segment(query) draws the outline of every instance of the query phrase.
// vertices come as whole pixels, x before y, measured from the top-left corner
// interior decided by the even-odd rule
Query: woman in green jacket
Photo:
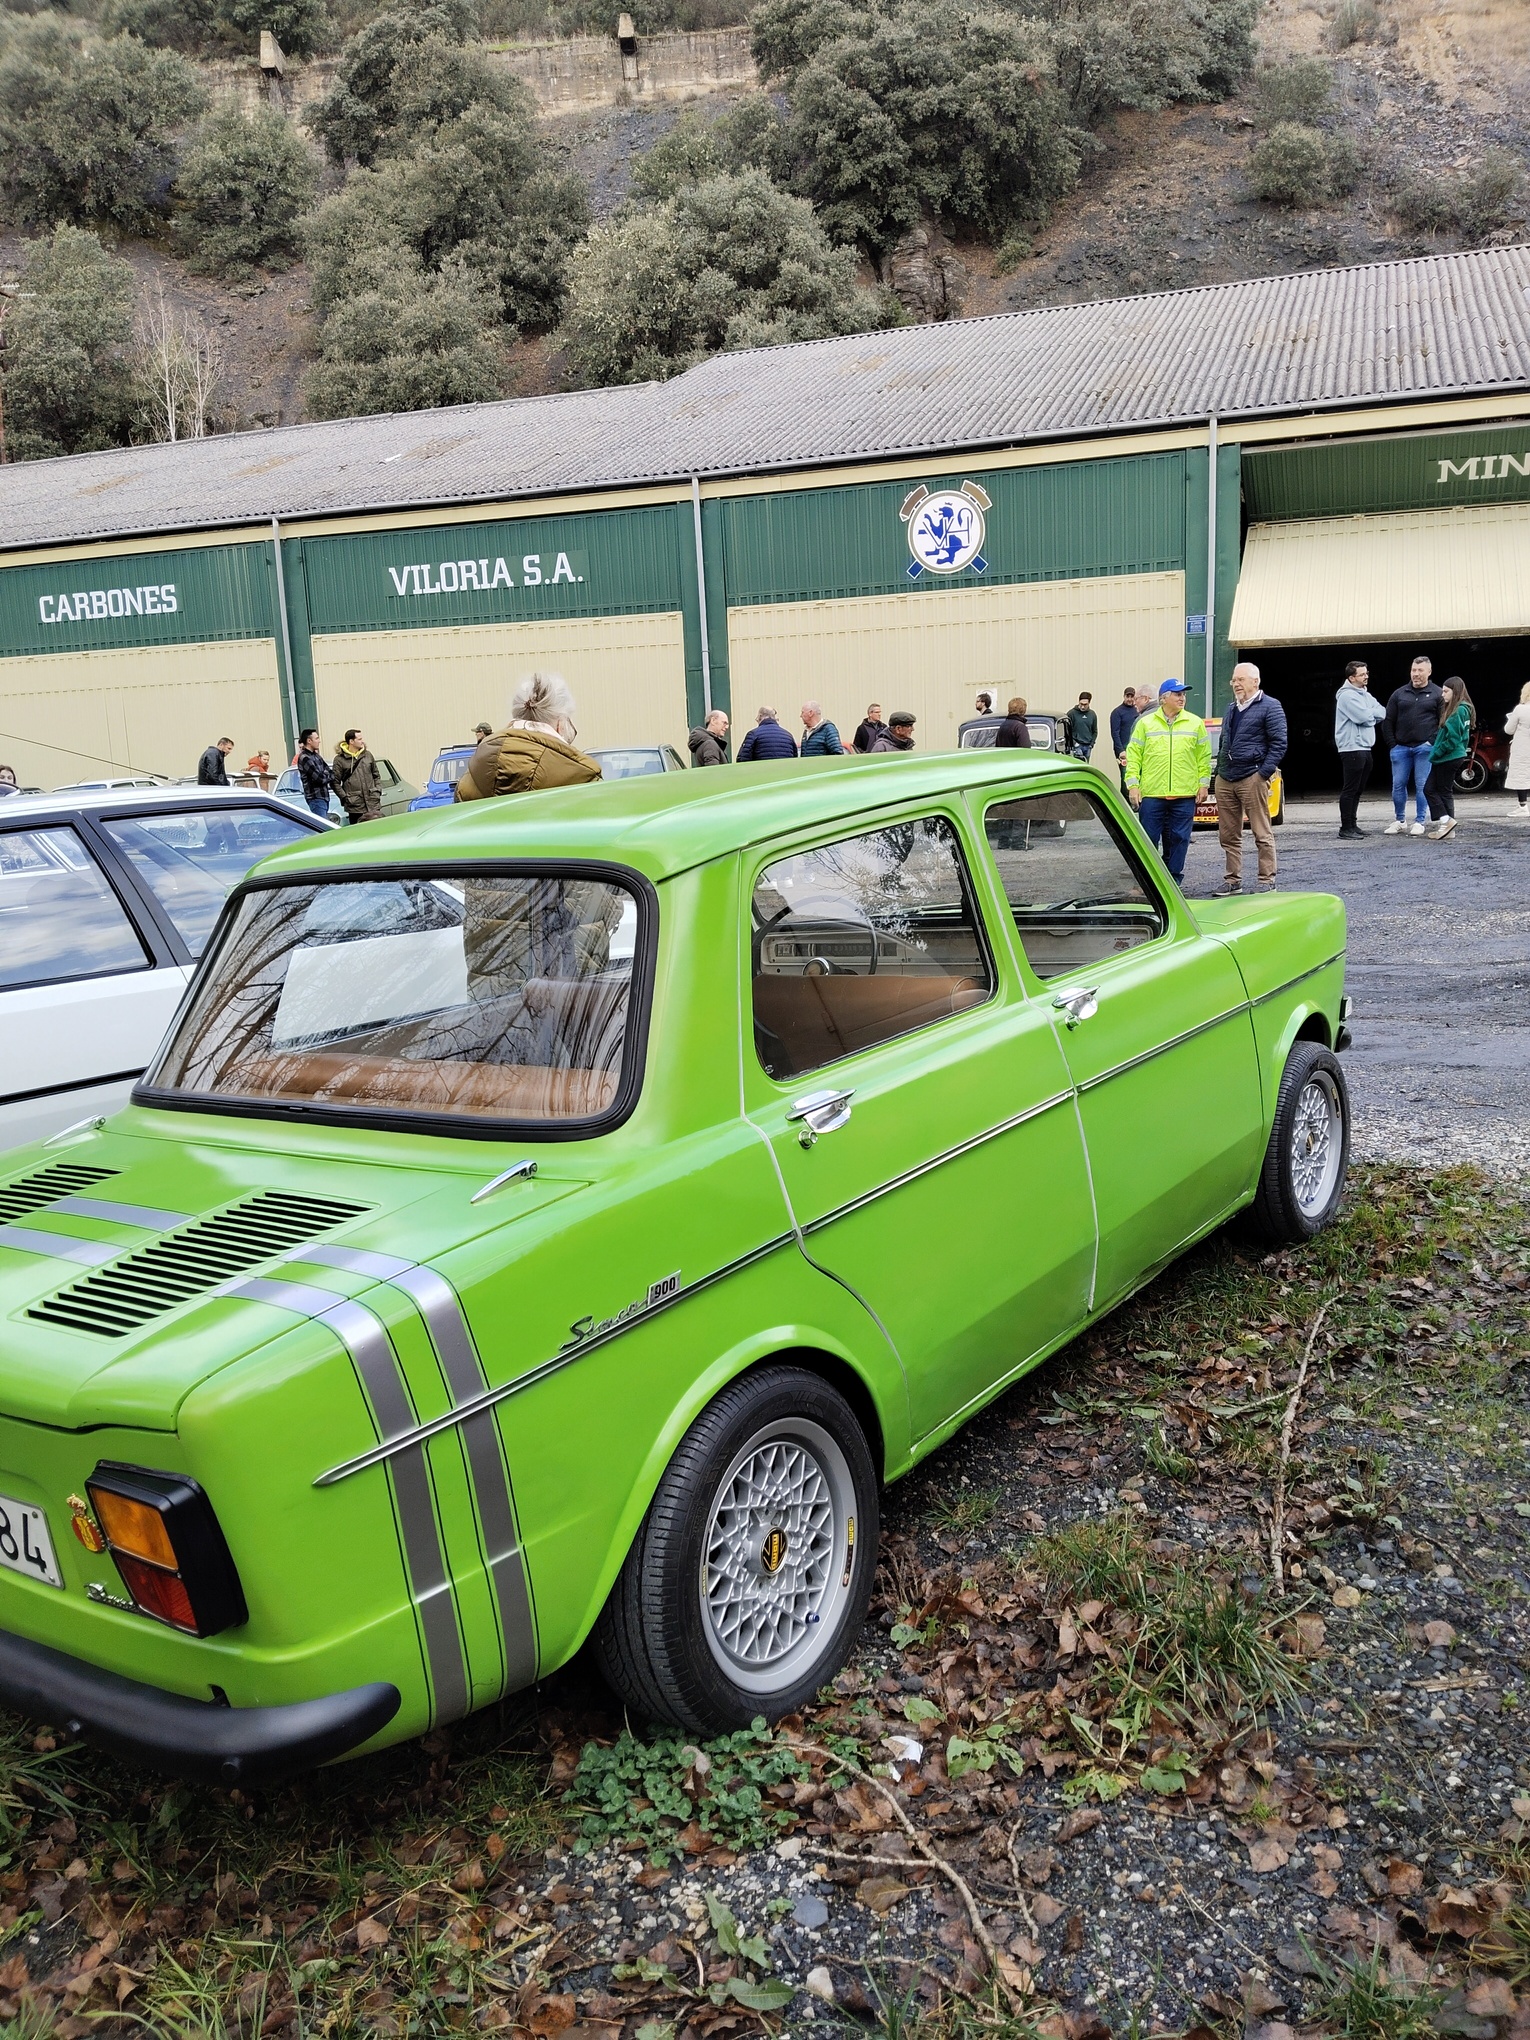
[[[1464,682],[1459,676],[1452,676],[1443,685],[1443,714],[1431,751],[1431,768],[1425,791],[1432,819],[1429,835],[1439,841],[1455,830],[1454,786],[1456,775],[1470,749],[1474,710]]]

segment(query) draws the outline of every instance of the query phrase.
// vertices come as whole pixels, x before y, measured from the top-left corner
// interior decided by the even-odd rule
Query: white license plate
[[[29,1577],[43,1580],[56,1587],[62,1587],[63,1583],[56,1561],[46,1516],[41,1508],[0,1494],[0,1565]]]

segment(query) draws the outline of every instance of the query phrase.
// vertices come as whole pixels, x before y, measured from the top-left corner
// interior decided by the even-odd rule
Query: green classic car
[[[1106,778],[1073,760],[993,751],[663,775],[425,813],[295,845],[265,860],[233,894],[168,1039],[125,1110],[7,1159],[0,1192],[0,1700],[134,1758],[193,1776],[257,1779],[420,1733],[531,1684],[587,1644],[633,1714],[706,1733],[801,1704],[848,1655],[863,1624],[877,1554],[879,1493],[1019,1376],[1243,1207],[1268,1237],[1299,1242],[1331,1218],[1347,1168],[1343,906],[1328,896],[1235,897],[1187,906]]]

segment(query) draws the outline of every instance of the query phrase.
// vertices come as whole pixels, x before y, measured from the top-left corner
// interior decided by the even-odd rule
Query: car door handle
[[[1081,988],[1074,991],[1057,995],[1052,1004],[1063,1013],[1066,1025],[1071,1029],[1083,1021],[1094,1017],[1098,1009],[1098,988]]]
[[[799,1125],[798,1139],[803,1148],[812,1148],[820,1134],[837,1130],[849,1121],[854,1089],[817,1091],[795,1101],[786,1113],[787,1122]]]

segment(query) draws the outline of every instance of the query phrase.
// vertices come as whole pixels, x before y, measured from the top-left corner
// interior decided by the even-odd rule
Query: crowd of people
[[[1129,686],[1108,719],[1108,738],[1124,790],[1170,874],[1181,884],[1197,808],[1214,792],[1226,893],[1243,891],[1244,823],[1254,841],[1256,889],[1273,890],[1279,875],[1270,799],[1272,782],[1286,755],[1289,730],[1282,705],[1264,691],[1258,666],[1241,660],[1231,675],[1231,696],[1215,753],[1206,722],[1188,708],[1186,682],[1171,676],[1157,687]],[[1456,827],[1455,777],[1471,751],[1477,711],[1459,676],[1435,684],[1430,659],[1421,655],[1384,707],[1370,692],[1366,662],[1351,659],[1335,701],[1335,741],[1341,769],[1340,838],[1360,841],[1359,800],[1371,774],[1378,729],[1389,747],[1394,818],[1384,833],[1446,838]],[[535,671],[518,683],[504,728],[476,725],[474,752],[454,791],[459,802],[599,779],[600,764],[578,748],[572,694],[559,675]],[[902,754],[915,750],[916,716],[871,702],[847,746],[817,701],[800,705],[801,740],[784,725],[776,708],[762,705],[736,751],[736,763],[822,756]],[[316,727],[303,729],[294,761],[307,807],[323,816],[337,799],[349,823],[369,822],[382,814],[381,778],[361,728],[351,727],[327,759]],[[1503,726],[1511,742],[1506,781],[1520,818],[1530,821],[1530,689],[1528,682]],[[1011,696],[1001,714],[985,690],[976,696],[976,716],[991,723],[998,748],[1031,748],[1033,740],[1026,697]],[[688,736],[693,767],[712,768],[731,763],[729,713],[714,708]],[[1075,759],[1091,759],[1100,734],[1090,690],[1061,719],[1062,750]],[[198,784],[227,785],[232,738],[209,745],[198,762]],[[269,752],[256,753],[246,774],[269,785]]]

